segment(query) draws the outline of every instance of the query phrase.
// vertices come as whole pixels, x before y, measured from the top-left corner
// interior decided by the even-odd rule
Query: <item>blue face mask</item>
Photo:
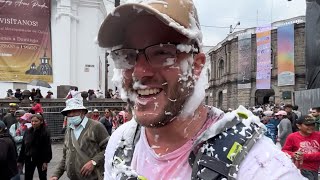
[[[69,123],[75,125],[79,125],[80,124],[82,120],[81,116],[75,116],[73,117],[68,117],[67,119]]]

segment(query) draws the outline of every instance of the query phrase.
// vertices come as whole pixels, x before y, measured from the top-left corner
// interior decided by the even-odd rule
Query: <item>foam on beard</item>
[[[192,94],[185,103],[180,115],[184,118],[188,117],[189,116],[193,116],[196,109],[200,106],[202,102],[205,97],[205,88],[207,84],[206,79],[207,79],[205,71],[202,69],[200,76],[198,80],[195,80],[196,78],[194,77],[195,85],[193,89],[193,93]]]

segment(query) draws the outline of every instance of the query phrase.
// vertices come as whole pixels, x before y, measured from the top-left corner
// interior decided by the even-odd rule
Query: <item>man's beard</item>
[[[167,91],[167,94],[171,96],[166,98],[168,98],[167,104],[164,107],[162,112],[155,119],[149,123],[144,123],[140,125],[150,128],[159,128],[167,125],[173,121],[181,112],[185,103],[191,95],[193,92],[193,88],[189,87],[186,86],[187,82],[183,82],[181,85],[178,81],[178,84]],[[131,107],[134,107],[135,103],[131,101],[128,102]],[[136,121],[140,124],[139,122],[139,118],[135,116]]]

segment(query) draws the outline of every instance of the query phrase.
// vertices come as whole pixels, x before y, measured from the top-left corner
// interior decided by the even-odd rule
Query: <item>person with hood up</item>
[[[8,133],[6,125],[1,121],[0,122],[0,173],[0,179],[5,180],[10,180],[16,176],[18,175],[17,160],[16,162],[17,157],[17,153],[14,141],[10,134]]]

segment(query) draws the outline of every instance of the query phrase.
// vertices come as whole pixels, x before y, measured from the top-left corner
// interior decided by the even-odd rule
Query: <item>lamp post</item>
[[[108,74],[109,70],[108,69],[109,65],[108,58],[109,53],[107,51],[105,54],[105,93],[104,91],[105,99],[108,92],[109,87],[108,86],[108,79],[109,81]]]
[[[233,27],[231,24],[230,27],[229,33],[232,34],[237,26],[240,25],[240,21]]]

